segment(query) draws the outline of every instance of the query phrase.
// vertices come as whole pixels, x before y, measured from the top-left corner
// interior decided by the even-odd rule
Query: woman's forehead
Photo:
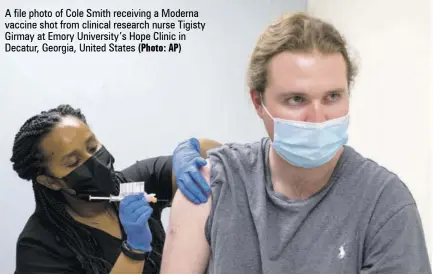
[[[41,146],[45,154],[49,157],[60,158],[69,153],[75,150],[79,150],[83,148],[86,142],[93,134],[87,125],[80,120],[74,117],[64,117],[52,130],[49,134],[44,137],[41,142]]]

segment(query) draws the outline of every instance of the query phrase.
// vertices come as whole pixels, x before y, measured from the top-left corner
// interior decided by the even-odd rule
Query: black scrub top
[[[55,273],[60,274],[71,273],[80,274],[85,273],[75,255],[71,250],[66,247],[56,235],[51,233],[56,230],[46,219],[41,209],[37,206],[35,211],[29,219],[18,239],[16,255],[16,268],[15,273]],[[172,197],[172,161],[171,156],[163,156],[139,161],[135,164],[121,171],[128,181],[146,181],[145,187],[146,193],[156,193],[158,199],[171,201]],[[159,202],[152,205],[153,209],[153,213],[149,221],[149,226],[152,232],[152,256],[145,262],[143,274],[150,273],[159,273],[165,236],[165,232],[161,220],[161,211],[170,204],[166,202]],[[121,251],[120,249],[122,240],[116,238],[105,232],[85,225],[79,224],[86,227],[91,235],[96,239],[102,251],[105,260],[114,265]],[[127,239],[122,227],[122,239]]]

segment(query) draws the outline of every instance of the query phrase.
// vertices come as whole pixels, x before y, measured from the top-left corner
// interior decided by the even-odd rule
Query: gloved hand
[[[173,166],[174,174],[178,187],[188,200],[196,204],[198,204],[206,202],[211,192],[210,188],[200,171],[201,167],[207,164],[205,160],[200,155],[200,145],[197,139],[192,138],[179,144],[173,154]]]
[[[151,243],[152,239],[152,235],[148,224],[148,220],[151,215],[153,211],[148,202],[144,198],[144,194],[143,193],[136,195],[131,195],[126,197],[120,202],[119,211],[119,217],[125,231],[127,235],[127,242],[130,246],[132,248],[136,250],[148,252],[152,251]]]

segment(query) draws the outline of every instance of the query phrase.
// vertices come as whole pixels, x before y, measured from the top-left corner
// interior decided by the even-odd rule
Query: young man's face
[[[263,95],[264,105],[273,117],[288,120],[311,122],[317,123],[345,116],[349,110],[349,100],[346,65],[343,57],[340,53],[322,54],[317,52],[309,53],[300,53],[284,52],[275,56],[270,62],[268,66],[268,73],[267,86]],[[260,117],[264,120],[265,127],[270,137],[273,138],[273,121],[261,105],[260,96],[257,92],[251,91],[252,100]]]

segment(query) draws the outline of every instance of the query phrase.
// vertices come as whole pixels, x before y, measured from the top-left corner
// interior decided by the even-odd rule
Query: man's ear
[[[261,93],[255,90],[250,90],[250,96],[253,104],[259,117],[263,118],[263,115],[262,98]]]
[[[59,180],[53,178],[45,175],[38,175],[36,179],[37,182],[42,185],[50,189],[55,190],[57,191],[62,189],[62,185],[60,181],[59,183]]]

